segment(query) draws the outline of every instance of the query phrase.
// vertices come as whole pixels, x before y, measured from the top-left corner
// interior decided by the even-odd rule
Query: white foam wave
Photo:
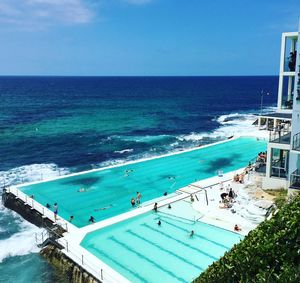
[[[125,150],[115,151],[113,152],[116,153],[120,153],[120,154],[133,152],[135,150],[131,149],[123,149]]]
[[[14,234],[10,237],[6,239],[0,241],[0,263],[6,258],[14,256],[20,256],[25,255],[31,253],[36,253],[40,250],[37,246],[35,242],[35,233],[40,233],[41,229],[27,222],[23,221],[19,224],[20,231]]]
[[[18,184],[26,182],[38,181],[41,180],[51,178],[69,173],[68,169],[64,168],[59,168],[56,164],[50,163],[52,164],[37,164],[27,165],[11,169],[7,171],[0,171],[0,185],[4,186]]]
[[[145,136],[118,136],[118,138],[119,138],[126,141],[131,141],[140,142],[149,143],[165,139],[171,136],[167,135],[147,135]]]
[[[220,127],[211,132],[205,132],[199,133],[193,132],[187,135],[182,135],[177,137],[178,140],[183,141],[190,141],[194,142],[203,140],[205,138],[211,138],[215,139],[218,138],[222,139],[227,138],[231,136],[243,135],[248,136],[254,136],[265,137],[267,132],[258,130],[257,126],[253,125],[257,118],[257,115],[249,113],[229,113],[231,114],[222,115],[213,120],[217,121],[220,125]],[[266,112],[270,112],[274,110],[274,107],[270,107],[263,111]]]
[[[12,256],[22,256],[31,253],[35,253],[39,251],[35,241],[35,233],[41,233],[43,230],[26,221],[16,213],[6,208],[0,202],[0,218],[5,218],[9,220],[5,223],[1,223],[0,231],[7,231],[9,225],[17,231],[8,238],[0,240],[0,263],[6,258]],[[67,168],[60,168],[54,164],[32,164],[11,169],[7,171],[0,171],[0,185],[12,185],[26,182],[37,181],[41,179],[50,178],[68,173]]]

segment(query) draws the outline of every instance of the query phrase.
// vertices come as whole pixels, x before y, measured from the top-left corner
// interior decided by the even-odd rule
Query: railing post
[[[103,269],[101,269],[101,280],[103,280]]]
[[[84,260],[83,259],[84,257],[82,253],[82,259],[81,257],[82,261],[82,265],[84,265]]]
[[[67,253],[69,250],[68,245],[68,241],[66,241],[66,245]]]

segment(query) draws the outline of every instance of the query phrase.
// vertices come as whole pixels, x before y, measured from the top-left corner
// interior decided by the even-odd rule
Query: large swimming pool
[[[160,282],[168,283],[185,282],[190,282],[202,272],[211,264],[218,259],[235,244],[239,242],[243,237],[233,232],[200,222],[197,222],[172,215],[173,210],[191,210],[190,204],[181,200],[180,202],[173,204],[171,210],[164,206],[158,213],[150,212],[87,234],[81,244],[85,248],[101,260],[113,268],[125,277],[131,282],[138,283],[151,282],[155,283]],[[193,229],[194,235],[190,238],[190,234]],[[161,221],[161,225],[159,226],[157,221]]]
[[[255,157],[258,152],[266,150],[266,142],[255,138],[247,137],[240,138],[182,153],[111,168],[102,170],[94,171],[73,176],[69,176],[54,180],[20,187],[20,189],[29,196],[34,195],[35,200],[44,205],[58,203],[58,215],[67,221],[72,214],[75,217],[72,223],[78,227],[82,227],[89,224],[88,220],[91,215],[95,218],[96,222],[128,211],[136,208],[131,208],[130,199],[136,196],[137,191],[141,192],[143,202],[162,196],[164,192],[170,193],[195,181],[211,177],[217,174],[218,170],[222,170],[224,173],[235,170],[247,165],[249,160]],[[79,192],[82,187],[84,192]]]

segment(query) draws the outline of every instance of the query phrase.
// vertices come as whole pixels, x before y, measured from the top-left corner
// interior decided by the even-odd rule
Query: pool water
[[[142,203],[161,196],[166,192],[170,193],[195,181],[208,178],[217,175],[218,170],[222,170],[225,173],[235,170],[247,165],[250,159],[254,158],[258,152],[266,150],[266,142],[255,138],[247,137],[242,137],[230,141],[182,153],[107,169],[85,173],[80,175],[67,177],[51,181],[25,186],[21,186],[20,189],[29,196],[34,195],[35,200],[44,205],[58,203],[58,215],[66,220],[72,215],[75,217],[72,223],[78,227],[83,227],[89,224],[88,219],[93,216],[96,222],[128,211],[135,208],[131,208],[130,199],[136,196],[136,192],[142,192]],[[82,187],[84,192],[79,192]]]
[[[80,244],[82,246],[104,262],[109,265],[129,280],[136,283],[143,282],[190,282],[202,272],[211,264],[218,259],[235,244],[241,240],[242,236],[230,231],[197,221],[193,221],[172,215],[171,211],[178,205],[185,209],[183,205],[189,205],[182,201],[175,205],[172,204],[172,209],[168,211],[150,212],[93,232],[89,233]],[[196,233],[191,237],[189,236],[192,230]],[[157,224],[160,219],[161,227]]]

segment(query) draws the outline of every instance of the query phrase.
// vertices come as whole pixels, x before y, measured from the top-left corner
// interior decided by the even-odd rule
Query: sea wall
[[[51,228],[53,227],[53,222],[48,219],[43,217],[39,212],[33,209],[28,205],[24,203],[21,199],[16,198],[13,194],[9,193],[4,189],[2,195],[2,201],[5,207],[6,207],[16,212],[24,218],[24,219],[40,228],[45,226]],[[63,228],[61,232],[61,233],[64,232]]]
[[[52,244],[50,244],[46,246],[46,247],[42,249],[40,253],[46,260],[65,274],[67,278],[70,282],[81,283],[96,283],[101,282],[95,278],[84,270],[79,266],[71,260],[64,254],[61,251],[61,250]]]
[[[45,246],[41,249],[40,253],[48,262],[54,266],[63,273],[70,282],[79,283],[95,283],[100,281],[95,278],[87,272],[80,266],[74,262],[64,254],[61,250],[62,247],[55,241],[55,238],[61,237],[65,230],[54,225],[53,226],[53,222],[46,218],[21,200],[15,197],[13,194],[9,193],[4,189],[2,195],[2,201],[4,206],[16,212],[29,222],[41,228],[44,228],[50,231],[50,236],[52,230],[55,230],[55,237],[52,233],[52,236]]]

